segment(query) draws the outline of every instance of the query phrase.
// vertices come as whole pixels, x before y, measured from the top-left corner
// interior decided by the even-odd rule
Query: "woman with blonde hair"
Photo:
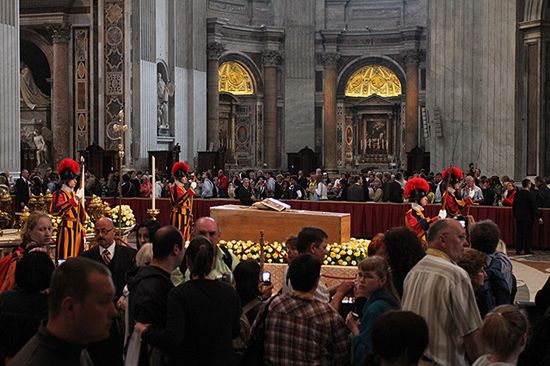
[[[385,259],[378,256],[373,256],[365,259],[359,264],[356,282],[355,295],[358,297],[366,297],[367,300],[363,307],[360,323],[358,314],[349,313],[346,319],[346,324],[350,330],[353,336],[352,341],[352,355],[353,365],[363,365],[366,355],[373,351],[373,344],[372,333],[375,321],[385,312],[400,307],[400,300],[393,284],[392,275]]]
[[[527,341],[528,321],[526,317],[515,307],[511,305],[503,305],[497,307],[491,312],[486,315],[481,330],[481,339],[486,348],[486,353],[476,360],[473,366],[512,366],[517,365],[518,358],[524,349]]]
[[[52,243],[52,236],[53,228],[51,219],[47,213],[43,211],[33,211],[30,215],[21,230],[21,237],[22,241],[20,245],[9,254],[0,260],[0,293],[13,289],[15,286],[15,271],[17,262],[21,259],[24,254],[30,251],[35,251],[39,250],[48,252],[49,247]]]

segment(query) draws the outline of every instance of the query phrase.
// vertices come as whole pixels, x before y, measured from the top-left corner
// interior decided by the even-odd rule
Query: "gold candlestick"
[[[160,211],[159,209],[147,209],[147,213],[151,218],[152,220],[156,220],[156,216],[159,215]]]
[[[125,134],[128,130],[128,127],[125,123],[124,118],[125,116],[123,108],[119,111],[118,116],[119,122],[113,126],[114,131],[118,132],[120,135],[120,142],[118,145],[119,167],[119,240],[122,240],[123,233],[122,228],[122,167],[124,163],[125,151]]]

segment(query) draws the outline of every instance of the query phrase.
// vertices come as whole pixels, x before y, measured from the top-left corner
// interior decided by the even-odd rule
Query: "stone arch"
[[[236,61],[244,65],[252,74],[255,80],[255,86],[256,90],[255,94],[258,96],[263,96],[263,81],[260,70],[256,64],[249,56],[242,53],[236,52],[229,52],[221,56],[219,61],[219,65],[221,65],[225,62],[230,61]]]
[[[370,65],[380,65],[386,67],[396,74],[400,81],[402,89],[402,95],[406,89],[406,85],[405,72],[399,63],[389,57],[383,56],[378,57],[366,57],[353,60],[346,65],[341,71],[338,77],[337,85],[337,91],[336,93],[337,97],[344,97],[347,82],[353,73],[365,66]]]
[[[42,51],[45,56],[47,60],[50,71],[53,70],[53,51],[51,43],[42,35],[32,30],[22,28],[20,32],[20,39],[25,40],[32,43]]]
[[[527,22],[531,21],[550,20],[550,1],[546,0],[527,0],[524,11],[524,21]]]
[[[169,82],[170,80],[170,76],[168,71],[168,67],[165,61],[161,59],[158,59],[156,63],[157,65],[157,73],[161,73],[162,77],[165,82]]]

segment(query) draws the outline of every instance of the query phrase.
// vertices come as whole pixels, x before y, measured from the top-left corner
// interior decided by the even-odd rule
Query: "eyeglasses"
[[[112,231],[113,230],[115,229],[113,228],[109,229],[97,230],[94,231],[96,235],[105,235]]]

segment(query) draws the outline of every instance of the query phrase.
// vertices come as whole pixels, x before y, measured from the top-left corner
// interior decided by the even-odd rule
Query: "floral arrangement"
[[[59,216],[49,215],[52,221],[53,231],[53,237],[57,237],[59,225],[60,225],[62,220],[61,216]],[[84,226],[85,230],[87,234],[93,234],[94,232],[94,224],[89,215],[86,219]]]
[[[357,266],[363,259],[367,257],[367,249],[370,241],[365,239],[359,239],[351,238],[349,242],[339,243],[335,243],[327,245],[327,256],[322,264],[328,265]],[[240,260],[252,259],[260,261],[260,244],[252,241],[236,241],[238,240],[226,241],[221,240],[219,245],[224,245]],[[266,263],[286,263],[286,248],[284,243],[274,242],[271,244],[265,242],[264,249],[264,259]]]
[[[130,206],[128,205],[123,205],[119,206],[116,206],[107,211],[107,215],[111,218],[116,228],[119,226],[119,210],[121,214],[122,227],[126,228],[135,226],[136,222],[136,219]]]

